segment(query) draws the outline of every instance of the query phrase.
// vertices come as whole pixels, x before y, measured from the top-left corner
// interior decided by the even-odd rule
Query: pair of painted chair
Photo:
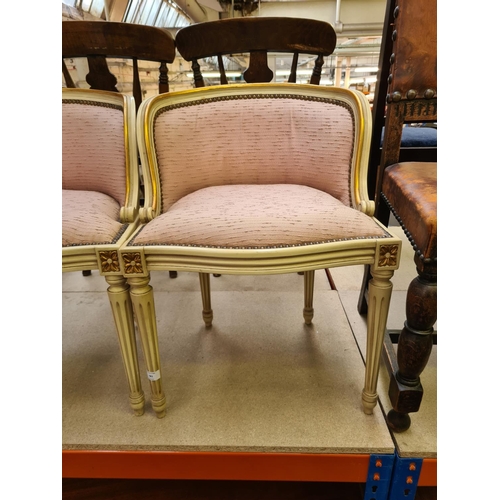
[[[136,114],[135,99],[120,93],[86,89],[62,89],[63,134],[63,272],[96,269],[105,277],[129,386],[129,400],[136,415],[144,413],[144,396],[140,381],[134,322],[138,326],[151,392],[152,407],[159,418],[165,416],[167,400],[162,383],[154,293],[149,283],[150,271],[198,272],[200,279],[203,319],[208,329],[214,320],[210,298],[210,275],[304,273],[304,322],[310,324],[313,318],[314,272],[319,269],[367,264],[371,272],[368,296],[366,371],[364,387],[360,389],[364,413],[371,414],[377,402],[377,377],[392,288],[390,279],[398,267],[401,241],[373,216],[375,205],[368,197],[366,180],[371,131],[371,112],[365,96],[359,92],[308,84],[253,83],[234,85],[220,85],[179,92],[166,92],[143,101]],[[145,200],[139,205],[139,177],[137,148],[140,154]]]

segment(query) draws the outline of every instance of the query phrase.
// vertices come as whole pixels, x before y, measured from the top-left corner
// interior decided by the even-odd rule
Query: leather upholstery
[[[391,206],[395,208],[395,215],[399,217],[403,226],[411,235],[412,243],[423,259],[437,259],[437,163],[417,162],[406,162],[392,165],[385,170],[382,188],[384,194]]]
[[[437,96],[437,29],[436,18],[437,0],[427,0],[425,9],[420,6],[421,2],[406,1],[404,8],[404,15],[396,15],[392,37],[394,41],[393,52],[394,61],[391,67],[391,73],[389,77],[389,88],[388,93],[399,92],[404,99],[410,90],[415,91],[413,98],[425,98],[427,89],[435,92],[433,97]]]

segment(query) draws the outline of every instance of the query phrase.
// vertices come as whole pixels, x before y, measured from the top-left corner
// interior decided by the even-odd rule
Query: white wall
[[[260,15],[268,17],[277,16],[310,18],[325,21],[334,24],[336,13],[336,2],[332,0],[317,1],[313,1],[293,2],[278,2],[262,3],[260,9]],[[341,0],[340,16],[340,20],[343,24],[372,23],[383,23],[385,15],[386,0]],[[253,15],[258,15],[258,11],[254,11]]]

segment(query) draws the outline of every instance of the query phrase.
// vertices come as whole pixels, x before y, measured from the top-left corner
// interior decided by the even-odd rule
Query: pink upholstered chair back
[[[353,206],[351,183],[357,125],[350,105],[342,100],[283,91],[275,93],[254,95],[247,84],[245,92],[233,92],[226,95],[169,104],[168,100],[155,114],[152,138],[156,152],[161,188],[162,213],[184,196],[196,190],[212,186],[238,184],[299,184],[325,191],[349,206]]]
[[[123,109],[118,105],[95,101],[72,100],[63,96],[62,113],[62,189],[74,190],[95,191],[109,195],[123,206],[126,201],[126,153]]]

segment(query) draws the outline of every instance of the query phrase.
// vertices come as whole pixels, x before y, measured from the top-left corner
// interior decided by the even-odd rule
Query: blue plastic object
[[[403,127],[402,132],[401,147],[437,147],[437,129],[430,127]],[[382,130],[381,141],[380,145],[382,145],[385,127]]]
[[[423,459],[419,458],[401,458],[396,453],[393,470],[393,473],[388,500],[414,500],[415,498],[419,478],[422,467]]]
[[[368,474],[365,491],[364,500],[387,500],[390,489],[393,473],[393,467],[395,460],[395,454],[370,455],[370,460]]]

